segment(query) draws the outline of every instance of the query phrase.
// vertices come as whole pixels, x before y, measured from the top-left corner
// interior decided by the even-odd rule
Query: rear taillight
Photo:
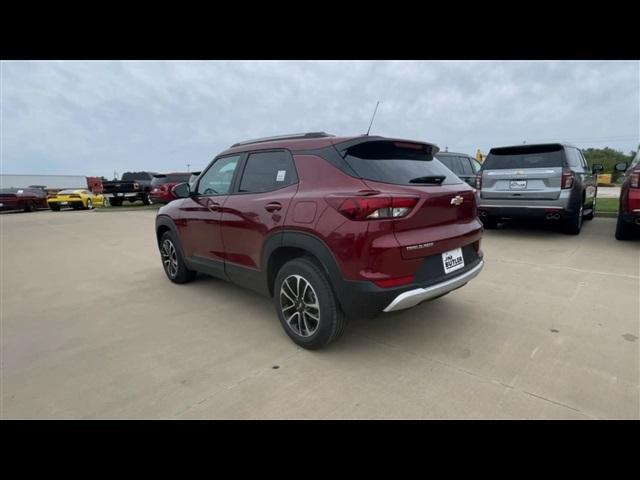
[[[640,188],[640,171],[636,172],[635,172],[630,175],[630,188]]]
[[[335,196],[327,198],[327,202],[339,212],[346,217],[356,221],[381,219],[400,218],[407,216],[419,201],[418,197],[404,196],[379,196],[357,197],[346,197]]]
[[[561,185],[561,189],[568,189],[572,188],[574,180],[574,172],[570,169],[566,167],[564,167],[562,173]]]
[[[477,173],[475,179],[475,188],[478,190],[480,190],[482,186],[482,175],[481,173]]]

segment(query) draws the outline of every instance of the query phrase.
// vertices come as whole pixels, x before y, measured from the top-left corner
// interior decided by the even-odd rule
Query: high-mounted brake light
[[[328,203],[344,216],[355,221],[397,218],[402,218],[409,214],[419,201],[418,197],[404,196],[394,196],[344,197],[336,196],[327,198]]]
[[[570,169],[568,167],[564,167],[562,173],[561,185],[561,189],[569,189],[573,186],[574,176],[574,172]]]

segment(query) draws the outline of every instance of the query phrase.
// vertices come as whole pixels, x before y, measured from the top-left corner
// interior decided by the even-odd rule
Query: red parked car
[[[180,183],[188,182],[192,174],[188,172],[178,173],[155,174],[151,182],[151,188],[149,197],[152,203],[161,203],[166,204],[176,199],[172,192],[172,188],[176,185]]]
[[[626,171],[621,188],[619,208],[615,235],[618,240],[627,240],[632,238],[634,234],[640,232],[640,151],[634,159],[627,169],[627,163],[620,163],[616,165],[616,170],[621,171]]]
[[[22,210],[26,212],[32,212],[38,209],[48,209],[47,194],[44,189],[37,187],[30,187],[28,188],[6,188],[0,189],[0,211],[17,210]]]
[[[337,137],[320,132],[240,142],[218,155],[200,175],[192,188],[186,182],[173,188],[178,199],[161,208],[156,218],[157,239],[165,274],[175,283],[188,282],[200,271],[272,296],[282,326],[293,341],[306,349],[322,348],[342,333],[345,315],[364,317],[411,307],[425,300],[434,299],[466,284],[483,269],[483,256],[480,246],[482,227],[478,219],[474,191],[433,157],[439,148],[428,143],[371,136]]]

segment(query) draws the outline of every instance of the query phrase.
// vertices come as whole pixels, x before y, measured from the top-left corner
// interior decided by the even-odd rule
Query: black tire
[[[60,205],[59,205],[55,203],[49,203],[49,206],[52,211],[60,211],[61,208]]]
[[[583,220],[583,204],[580,204],[579,208],[575,211],[570,214],[565,220],[563,225],[565,233],[572,235],[578,235],[581,231]]]
[[[597,200],[596,197],[594,197],[590,212],[588,215],[584,216],[584,220],[589,220],[587,221],[593,220],[594,216],[595,216],[596,204]]]
[[[122,204],[122,199],[118,198],[113,198],[110,202],[111,205],[114,206],[121,206]]]
[[[496,229],[498,224],[497,219],[498,218],[490,216],[486,216],[484,217],[480,217],[483,225],[485,229]]]
[[[180,247],[174,236],[171,232],[165,232],[162,236],[159,243],[159,248],[164,271],[170,281],[180,284],[191,281],[196,277],[196,272],[188,269],[182,255]]]
[[[32,212],[36,211],[34,203],[30,201],[26,203],[24,207],[24,212]]]
[[[313,259],[306,257],[300,257],[286,263],[278,272],[274,284],[274,304],[279,319],[287,335],[298,345],[306,349],[314,350],[323,348],[339,338],[343,332],[345,324],[345,316],[331,287],[328,277],[319,264]],[[294,297],[296,292],[292,288],[297,280],[298,276],[307,283],[310,288],[298,287],[302,292],[292,302],[290,297],[282,293],[283,289]],[[283,310],[287,310],[295,312],[289,318],[290,324]],[[318,321],[314,320],[313,314],[317,315]],[[302,303],[299,309],[295,306],[300,304],[301,299]],[[301,280],[297,285],[303,285]],[[288,286],[283,285],[286,280]],[[294,320],[293,315],[298,315]]]
[[[144,205],[150,205],[151,203],[150,196],[149,192],[145,192],[142,197],[142,201]]]
[[[633,229],[634,225],[630,222],[623,221],[621,212],[619,212],[617,218],[615,237],[618,240],[623,241],[632,239],[633,235]]]

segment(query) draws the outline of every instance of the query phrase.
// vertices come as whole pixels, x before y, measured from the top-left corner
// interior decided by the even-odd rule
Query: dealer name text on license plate
[[[447,274],[460,269],[464,267],[464,260],[461,248],[458,248],[453,250],[442,253],[442,258],[445,274]]]

